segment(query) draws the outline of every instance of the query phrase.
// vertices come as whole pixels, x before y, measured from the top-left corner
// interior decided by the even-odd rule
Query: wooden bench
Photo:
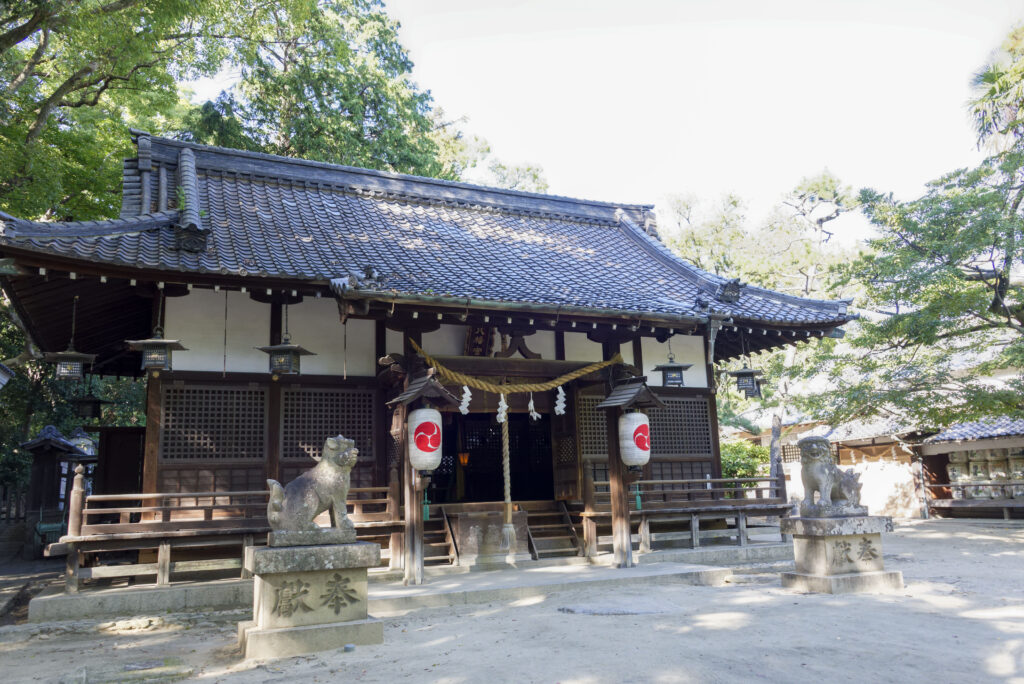
[[[266,517],[268,491],[163,493],[105,495],[84,495],[84,480],[78,472],[70,497],[68,534],[47,548],[47,555],[67,554],[65,585],[67,593],[77,592],[83,580],[155,576],[157,586],[170,584],[172,574],[237,570],[245,577],[242,565],[246,546],[265,545],[269,527]],[[404,524],[400,516],[397,481],[386,487],[350,488],[347,504],[357,531],[362,538],[389,537],[389,549],[381,556],[394,562],[402,553]],[[99,556],[116,552],[137,552],[141,556],[155,551],[155,561],[102,565],[97,564]],[[172,552],[184,550],[212,553],[219,557],[197,560],[172,560]],[[320,524],[329,523],[329,515],[324,513]]]

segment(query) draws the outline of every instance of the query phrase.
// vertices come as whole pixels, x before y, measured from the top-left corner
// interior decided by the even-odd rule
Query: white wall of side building
[[[838,466],[844,470],[851,470],[860,474],[861,490],[861,504],[867,506],[870,515],[881,515],[902,518],[920,518],[922,514],[922,503],[920,489],[920,466],[919,462],[905,463],[893,461],[865,461],[849,466]],[[790,501],[798,501],[803,499],[805,492],[801,477],[801,464],[798,462],[784,463],[784,470],[788,476],[787,485],[787,493]]]

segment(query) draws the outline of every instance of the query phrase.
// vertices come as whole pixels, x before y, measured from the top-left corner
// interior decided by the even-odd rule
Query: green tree
[[[859,282],[865,291],[859,304],[867,313],[849,343],[838,347],[826,365],[838,391],[813,399],[820,414],[834,420],[877,414],[895,415],[921,427],[941,427],[951,423],[1005,415],[1024,417],[1024,305],[1024,222],[1020,214],[1024,175],[1024,153],[1012,151],[989,158],[977,168],[957,170],[929,184],[927,194],[907,203],[869,189],[861,192],[866,213],[879,232],[868,244],[872,251],[839,269],[840,282]],[[1010,372],[1006,383],[993,382],[988,375]]]
[[[864,292],[855,304],[865,314],[848,343],[841,345],[819,365],[828,372],[836,391],[808,398],[807,406],[821,416],[835,422],[861,416],[889,415],[921,428],[938,428],[954,423],[1001,416],[1024,417],[1024,218],[1021,214],[1024,181],[1024,29],[1016,27],[974,80],[976,96],[970,107],[980,145],[996,152],[976,167],[953,171],[930,183],[925,195],[907,202],[870,189],[860,191],[865,213],[876,227],[877,237],[868,242],[869,252],[837,269],[839,285],[859,284]]]
[[[768,475],[769,449],[748,440],[724,441],[721,446],[722,474],[723,478],[750,478]]]
[[[454,178],[458,171],[440,164],[435,125],[431,118],[431,97],[411,80],[412,61],[397,39],[398,24],[388,17],[380,0],[321,0],[273,8],[266,21],[246,23],[246,40],[235,41],[228,59],[240,69],[241,75],[237,88],[241,105],[233,109],[246,134],[263,149],[275,154],[427,176]]]

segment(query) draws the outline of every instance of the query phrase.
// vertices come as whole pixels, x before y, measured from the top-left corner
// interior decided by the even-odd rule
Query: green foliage
[[[831,244],[832,222],[858,205],[852,189],[843,185],[837,177],[826,170],[801,180],[760,227],[754,228],[748,225],[743,201],[735,195],[727,195],[707,211],[692,199],[678,196],[670,200],[667,225],[664,230],[666,243],[684,258],[703,269],[725,277],[737,277],[751,284],[804,297],[823,298],[830,283],[829,269],[852,259],[850,251]],[[816,367],[815,356],[834,346],[833,340],[820,340],[800,348],[791,346],[758,355],[750,364],[764,372],[763,399],[748,400],[735,389],[735,382],[726,372],[740,368],[745,360],[737,360],[719,367],[717,402],[721,424],[757,432],[751,420],[752,414],[767,407],[783,414],[796,395],[797,382],[808,379],[808,369]],[[844,297],[852,284],[834,293]]]
[[[975,98],[971,105],[971,112],[978,135],[979,145],[987,144],[996,150],[1004,150],[1017,144],[1024,138],[1024,58],[1024,24],[1013,29],[998,50],[994,52],[989,62],[974,77]]]
[[[522,164],[509,164],[493,158],[487,167],[491,177],[487,183],[496,187],[529,192],[542,193],[547,192],[549,185],[540,166],[528,163]]]
[[[1024,352],[1024,222],[1019,213],[1024,175],[1024,153],[1011,151],[989,158],[977,168],[957,170],[929,184],[927,194],[906,203],[869,189],[861,192],[865,213],[877,228],[878,237],[869,241],[871,252],[837,269],[840,283],[859,282],[864,292],[857,304],[868,311],[846,346],[841,344],[823,365],[839,391],[809,399],[818,414],[834,421],[881,413],[900,416],[921,427],[941,427],[953,423],[1000,416],[1024,417],[1024,378],[1020,373]],[[999,370],[1010,376],[1004,385],[986,378]]]
[[[15,366],[15,375],[0,392],[0,484],[24,485],[28,477],[28,454],[19,452],[18,445],[32,438],[46,425],[52,424],[66,436],[84,424],[84,420],[74,416],[71,399],[87,395],[89,387],[87,383],[54,380],[52,365],[34,361],[19,361],[16,365],[12,359],[28,357],[24,336],[13,319],[8,300],[0,296],[0,358]],[[140,379],[93,378],[92,390],[96,396],[115,403],[104,406],[99,425],[144,425],[145,381]]]
[[[747,440],[726,441],[721,444],[721,452],[722,474],[723,478],[749,478],[767,475],[769,466],[769,448],[759,445]]]

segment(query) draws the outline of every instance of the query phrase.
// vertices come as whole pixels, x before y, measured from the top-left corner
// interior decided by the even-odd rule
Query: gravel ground
[[[235,643],[235,623],[246,616],[241,613],[173,615],[104,622],[84,621],[0,626],[0,672],[11,682],[171,681],[178,679],[239,682],[333,681],[474,683],[479,682],[794,682],[1024,682],[1024,525],[1017,521],[908,521],[884,538],[886,567],[903,571],[907,588],[894,594],[830,596],[783,591],[775,567],[737,569],[733,581],[722,587],[663,585],[624,589],[581,588],[527,600],[426,610],[384,619],[384,644],[273,661],[242,660]]]

